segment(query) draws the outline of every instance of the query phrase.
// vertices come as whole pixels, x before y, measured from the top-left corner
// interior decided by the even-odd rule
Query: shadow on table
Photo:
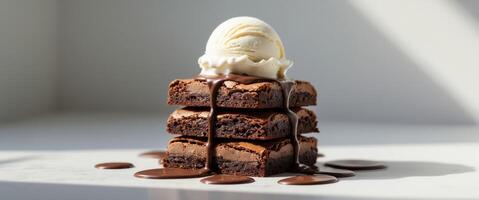
[[[8,164],[13,163],[28,161],[32,160],[37,159],[40,157],[38,156],[30,155],[28,156],[23,156],[15,158],[1,159],[0,160],[0,165]]]
[[[446,175],[466,173],[475,171],[475,168],[470,166],[459,164],[447,163],[435,162],[413,161],[382,161],[387,165],[387,169],[374,170],[370,170],[356,171],[356,176],[349,178],[343,180],[355,180],[378,179],[395,179],[413,177],[427,177],[442,176]]]

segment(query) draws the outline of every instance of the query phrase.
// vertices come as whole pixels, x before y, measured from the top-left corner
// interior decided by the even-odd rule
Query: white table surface
[[[383,199],[479,199],[479,174],[477,170],[479,163],[479,127],[471,126],[412,126],[335,123],[322,122],[320,126],[322,132],[317,135],[320,140],[320,152],[325,153],[327,157],[319,158],[318,162],[346,158],[352,158],[376,160],[386,162],[388,168],[384,170],[361,172],[354,177],[341,179],[338,183],[325,185],[303,186],[286,186],[275,183],[285,174],[274,177],[255,178],[256,182],[242,185],[207,185],[200,183],[198,179],[150,180],[136,178],[131,175],[140,170],[159,167],[156,160],[138,157],[139,153],[149,150],[164,149],[170,136],[164,132],[165,120],[162,115],[149,114],[81,113],[57,113],[33,118],[26,120],[0,125],[0,199],[123,199],[188,199],[192,198],[213,199]],[[121,161],[132,162],[137,168],[118,170],[98,170],[93,167],[97,162]]]

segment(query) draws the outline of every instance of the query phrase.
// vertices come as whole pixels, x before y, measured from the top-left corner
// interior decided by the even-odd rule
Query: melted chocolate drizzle
[[[294,164],[292,168],[293,172],[309,174],[313,174],[317,172],[317,168],[313,166],[310,166],[300,163],[299,157],[300,147],[298,137],[298,118],[295,112],[292,111],[289,107],[292,91],[296,83],[292,80],[280,79],[272,79],[252,76],[248,76],[233,74],[227,74],[229,75],[217,76],[205,76],[201,75],[195,78],[198,80],[205,80],[209,86],[210,94],[210,111],[208,121],[209,132],[208,130],[207,151],[205,169],[209,171],[214,168],[213,164],[214,154],[214,137],[216,133],[216,129],[215,124],[216,124],[218,108],[217,103],[217,98],[219,90],[225,81],[234,81],[243,84],[249,84],[268,81],[269,82],[275,82],[281,85],[283,97],[283,105],[282,107],[284,111],[288,116],[291,124],[291,130],[290,137],[294,152]]]
[[[207,79],[207,81],[210,91],[210,112],[208,118],[208,138],[206,146],[207,150],[207,157],[205,165],[205,169],[209,171],[211,171],[211,170],[213,166],[214,152],[215,154],[214,147],[214,138],[216,134],[216,126],[215,126],[217,119],[217,111],[218,111],[216,103],[217,93],[220,87],[223,83],[226,80],[222,79]]]

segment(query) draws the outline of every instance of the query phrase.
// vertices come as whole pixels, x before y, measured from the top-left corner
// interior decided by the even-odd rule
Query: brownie
[[[217,107],[238,108],[280,108],[283,104],[283,100],[282,89],[279,83],[275,82],[261,82],[249,84],[243,84],[233,81],[225,81],[219,89],[217,100]],[[210,93],[209,88],[205,80],[187,79],[179,79],[171,82],[169,86],[168,97],[168,104],[172,105],[195,106],[210,106]],[[303,106],[316,105],[317,94],[315,89],[309,82],[303,81],[295,81],[296,85],[293,89],[290,99],[290,107],[298,107]]]
[[[213,171],[223,174],[229,174],[253,176],[267,176],[288,171],[293,166],[293,147],[289,139],[284,138],[282,139],[267,141],[248,141],[220,140],[216,141],[214,163]],[[206,139],[181,136],[173,139],[169,143],[166,157],[163,160],[164,167],[183,168],[204,168],[206,160]],[[300,162],[309,165],[314,165],[317,158],[317,141],[315,138],[303,137],[299,137],[300,143]]]
[[[288,116],[282,111],[277,109],[261,110],[242,110],[223,110],[217,115],[216,130],[216,137],[221,138],[253,139],[258,140],[269,140],[284,137],[290,134],[291,127]],[[174,111],[169,117],[167,123],[167,131],[170,133],[188,136],[207,137],[208,133],[208,120],[209,108],[187,107]],[[298,117],[298,133],[305,133],[318,132],[317,125],[317,118],[313,111],[303,108],[293,108]]]

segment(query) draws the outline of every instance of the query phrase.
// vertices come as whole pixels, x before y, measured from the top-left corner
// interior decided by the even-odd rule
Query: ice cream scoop
[[[200,75],[226,75],[232,73],[249,75],[275,79],[285,78],[286,71],[293,63],[286,59],[283,45],[279,36],[271,26],[264,22],[256,18],[250,17],[234,17],[220,24],[212,33],[207,42],[205,54],[197,60],[202,70]]]

